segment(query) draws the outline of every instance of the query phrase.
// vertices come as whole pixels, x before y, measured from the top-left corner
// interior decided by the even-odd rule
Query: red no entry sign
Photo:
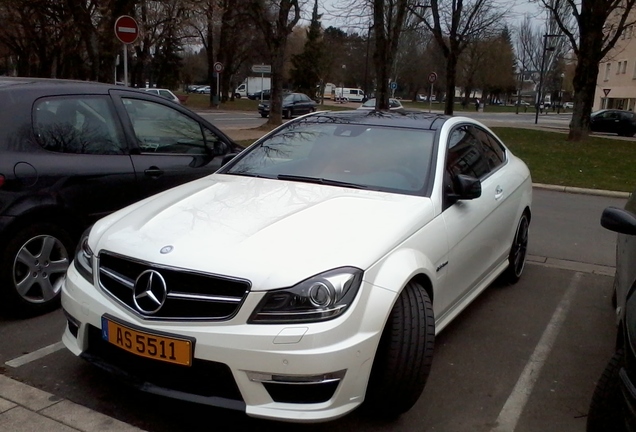
[[[130,44],[134,43],[139,35],[139,28],[135,20],[131,16],[123,15],[116,19],[115,26],[115,35],[122,43],[126,44]]]

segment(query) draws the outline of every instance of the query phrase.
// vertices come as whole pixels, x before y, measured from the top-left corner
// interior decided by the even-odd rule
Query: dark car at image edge
[[[590,128],[592,132],[615,133],[621,136],[630,137],[636,135],[636,115],[634,112],[630,111],[614,109],[604,109],[592,113],[590,116]]]
[[[211,124],[186,108],[159,96],[120,86],[80,81],[0,77],[0,311],[16,316],[36,315],[58,307],[62,281],[81,233],[97,219],[132,203],[175,186],[210,174],[217,170],[226,154],[239,152],[242,148]]]
[[[618,321],[615,351],[599,379],[591,401],[587,422],[587,432],[636,432],[636,196],[634,191],[623,209],[615,207],[609,207],[604,210],[601,219],[601,224],[604,228],[617,233],[616,262],[616,270],[613,286],[614,290],[612,301]]]

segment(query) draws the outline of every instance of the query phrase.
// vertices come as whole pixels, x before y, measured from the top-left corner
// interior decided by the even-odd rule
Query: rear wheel
[[[72,258],[73,244],[72,238],[67,231],[55,225],[47,223],[38,223],[26,227],[18,231],[7,243],[2,255],[2,260],[0,264],[0,304],[8,313],[18,316],[31,316],[41,314],[53,310],[59,306],[62,283],[67,269]]]
[[[365,405],[371,412],[384,417],[395,417],[409,410],[419,398],[425,386],[431,367],[433,355],[435,332],[434,314],[428,294],[418,283],[410,282],[400,295],[392,310],[381,337],[374,361],[367,391]]]
[[[624,362],[624,355],[622,350],[618,350],[609,362],[599,380],[593,394],[588,415],[586,432],[604,432],[608,431],[617,432],[622,432],[627,431],[625,424],[625,418],[621,407],[623,402],[621,393],[619,372]]]
[[[289,109],[287,110],[283,110],[283,117],[286,119],[290,119],[291,117],[291,110]]]
[[[518,282],[524,270],[527,252],[529,227],[529,220],[528,216],[525,212],[520,219],[518,225],[508,258],[509,264],[504,274],[506,281],[511,284]]]

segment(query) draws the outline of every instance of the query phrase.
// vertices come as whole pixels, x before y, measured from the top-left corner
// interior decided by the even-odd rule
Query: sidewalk
[[[124,432],[142,431],[142,430],[87,408],[17,381],[0,374],[0,431],[21,432]]]

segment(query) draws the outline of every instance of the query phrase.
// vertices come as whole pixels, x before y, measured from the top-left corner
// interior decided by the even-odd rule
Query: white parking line
[[[572,301],[581,280],[582,273],[576,272],[567,290],[563,296],[534,351],[517,382],[511,394],[502,409],[491,432],[514,432],[517,424],[543,366],[549,355],[566,317]]]
[[[57,351],[64,348],[64,344],[60,341],[60,342],[47,346],[37,350],[30,353],[5,362],[6,365],[12,367],[16,368],[24,365],[44,357]]]

